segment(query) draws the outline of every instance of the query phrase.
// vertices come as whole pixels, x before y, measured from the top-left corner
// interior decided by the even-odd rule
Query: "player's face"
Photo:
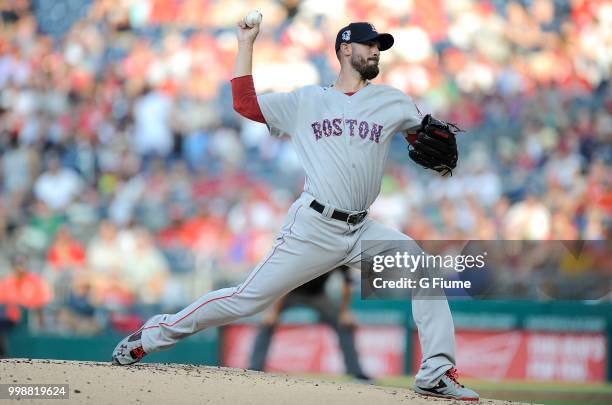
[[[379,49],[380,45],[377,41],[371,41],[364,43],[352,43],[351,65],[361,76],[365,80],[370,80],[375,78],[379,73],[379,66],[378,68],[380,53]]]

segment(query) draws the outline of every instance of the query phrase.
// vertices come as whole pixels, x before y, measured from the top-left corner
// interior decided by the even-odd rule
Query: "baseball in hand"
[[[259,11],[255,10],[251,11],[251,13],[250,11],[244,19],[244,21],[249,27],[253,27],[256,25],[260,24],[262,20],[262,15]]]

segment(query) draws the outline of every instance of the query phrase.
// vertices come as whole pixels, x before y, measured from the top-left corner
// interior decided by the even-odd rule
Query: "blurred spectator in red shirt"
[[[84,248],[80,242],[72,237],[67,227],[64,226],[59,229],[55,239],[49,249],[47,256],[47,262],[51,269],[56,272],[75,271],[83,270],[85,266],[85,261],[86,257]]]
[[[46,281],[39,275],[28,270],[27,259],[21,255],[16,255],[12,261],[12,272],[0,280],[0,306],[4,306],[4,319],[10,323],[17,324],[21,318],[21,313],[20,306],[30,310],[35,310],[34,314],[36,321],[40,325],[42,325],[42,316],[40,309],[52,301],[52,292]]]

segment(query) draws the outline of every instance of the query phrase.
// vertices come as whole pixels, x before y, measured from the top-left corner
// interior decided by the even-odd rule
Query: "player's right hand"
[[[259,32],[260,24],[256,24],[252,27],[249,27],[244,21],[242,18],[237,24],[237,38],[239,43],[253,44]]]

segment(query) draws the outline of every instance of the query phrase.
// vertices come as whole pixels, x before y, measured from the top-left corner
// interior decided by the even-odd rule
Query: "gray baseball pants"
[[[269,254],[252,270],[243,283],[237,286],[209,292],[176,314],[162,314],[154,316],[146,322],[142,330],[142,341],[144,352],[149,353],[173,347],[180,340],[206,328],[224,325],[262,311],[283,295],[303,284],[343,264],[358,266],[362,256],[371,256],[383,253],[389,247],[383,241],[410,241],[411,239],[398,231],[367,218],[359,224],[353,225],[331,218],[331,209],[327,209],[322,214],[309,207],[314,197],[304,192],[289,209],[285,222]],[[418,331],[423,357],[415,382],[420,387],[432,387],[443,374],[455,364],[454,326],[447,299],[419,299],[420,291],[413,292],[412,311]],[[374,241],[381,240],[381,245],[374,244],[366,251],[361,251],[361,241]]]

